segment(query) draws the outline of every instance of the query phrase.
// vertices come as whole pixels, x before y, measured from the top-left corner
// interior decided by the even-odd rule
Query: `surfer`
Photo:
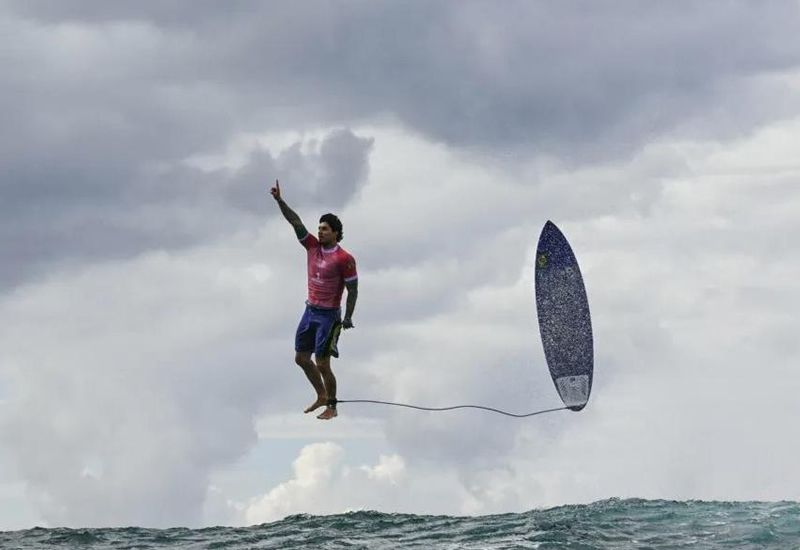
[[[282,198],[278,180],[270,191],[285,218],[293,227],[298,239],[307,251],[308,297],[305,310],[298,326],[295,339],[295,363],[301,367],[317,394],[316,400],[304,410],[306,414],[323,406],[327,407],[317,418],[327,420],[337,416],[336,403],[336,380],[330,365],[331,357],[338,357],[337,343],[341,329],[353,328],[352,318],[358,294],[358,283],[355,258],[338,245],[343,236],[343,227],[338,217],[328,212],[320,218],[317,237],[310,234],[299,217]],[[348,288],[345,315],[341,318],[341,300],[344,288]]]

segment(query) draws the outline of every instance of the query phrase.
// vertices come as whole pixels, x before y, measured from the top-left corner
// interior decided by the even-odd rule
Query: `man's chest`
[[[337,257],[332,255],[326,256],[327,255],[311,254],[308,259],[308,267],[310,276],[318,280],[338,280],[341,276],[341,271],[339,267],[339,262]]]

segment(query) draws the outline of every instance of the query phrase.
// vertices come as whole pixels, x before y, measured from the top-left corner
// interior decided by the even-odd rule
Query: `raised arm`
[[[280,188],[278,180],[276,180],[275,187],[271,188],[271,194],[276,201],[282,213],[286,219],[293,227],[298,239],[303,239],[308,233],[298,214],[293,211],[286,203],[281,196]]]

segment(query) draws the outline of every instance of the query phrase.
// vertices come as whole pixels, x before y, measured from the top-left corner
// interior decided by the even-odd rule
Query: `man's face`
[[[337,234],[335,233],[327,222],[323,222],[319,224],[318,231],[318,239],[320,244],[329,246],[336,243],[336,238]]]

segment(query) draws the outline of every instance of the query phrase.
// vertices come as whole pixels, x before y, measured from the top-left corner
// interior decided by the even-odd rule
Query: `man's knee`
[[[296,352],[295,358],[295,362],[298,366],[305,367],[309,366],[309,363],[311,363],[311,352]]]
[[[320,357],[315,357],[315,362],[317,366],[321,372],[330,372],[330,356]]]

